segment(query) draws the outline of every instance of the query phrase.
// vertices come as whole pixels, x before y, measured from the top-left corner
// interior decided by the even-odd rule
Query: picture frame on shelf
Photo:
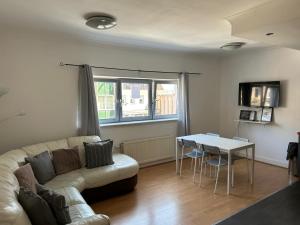
[[[271,122],[273,118],[273,108],[263,108],[262,113],[261,121],[266,122]]]

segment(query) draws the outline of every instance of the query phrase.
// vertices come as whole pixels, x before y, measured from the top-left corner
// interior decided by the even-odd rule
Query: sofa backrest
[[[65,149],[69,148],[68,144],[67,139],[63,139],[59,140],[53,141],[48,142],[40,143],[32,145],[22,147],[22,148],[29,156],[33,156],[41,153],[45,151],[49,151],[50,154],[51,152],[51,151],[59,149]]]

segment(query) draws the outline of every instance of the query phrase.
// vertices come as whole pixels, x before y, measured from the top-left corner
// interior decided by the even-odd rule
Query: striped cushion
[[[112,157],[112,153],[113,141],[111,140],[105,140],[97,142],[89,143],[84,142],[85,151],[86,163],[86,167],[88,168],[92,168],[114,164],[113,158]]]

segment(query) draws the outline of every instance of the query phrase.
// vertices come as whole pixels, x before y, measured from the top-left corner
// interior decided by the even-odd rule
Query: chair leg
[[[247,165],[246,163],[247,167],[248,179],[248,181],[250,181],[250,170],[249,166],[248,153],[248,149],[246,149],[246,159]]]
[[[234,165],[232,165],[232,170],[231,177],[232,175],[231,182],[231,186],[234,187]]]
[[[204,159],[203,155],[201,158],[201,164],[199,178],[199,186],[201,186],[202,178],[202,174]]]
[[[182,146],[181,162],[180,165],[180,177],[182,174],[182,166],[183,162],[184,150]]]
[[[195,183],[195,179],[197,164],[197,158],[195,158],[194,162],[195,160],[194,167],[194,172],[193,179],[193,183]]]
[[[216,192],[218,181],[220,169],[220,164],[219,162],[217,173],[215,185],[214,192],[215,195]]]
[[[192,171],[193,168],[194,158],[191,158],[191,163],[190,168]]]

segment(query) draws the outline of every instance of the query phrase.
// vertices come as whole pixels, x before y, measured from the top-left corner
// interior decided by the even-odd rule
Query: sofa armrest
[[[73,222],[70,224],[68,225],[110,225],[110,221],[109,219],[106,215],[98,214],[97,214],[92,216],[84,218],[75,222]]]

